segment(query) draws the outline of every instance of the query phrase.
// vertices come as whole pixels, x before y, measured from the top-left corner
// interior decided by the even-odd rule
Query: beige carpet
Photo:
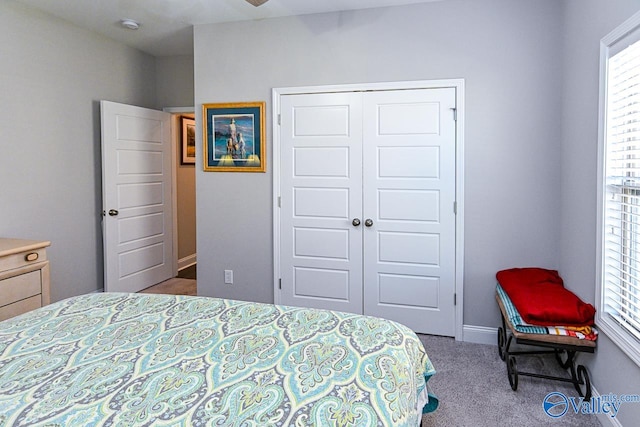
[[[143,290],[139,292],[142,293],[169,294],[176,295],[197,295],[197,289],[196,280],[181,278],[173,278]]]

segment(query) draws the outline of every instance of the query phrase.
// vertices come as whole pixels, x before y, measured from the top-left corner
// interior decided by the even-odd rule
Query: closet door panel
[[[455,197],[455,123],[452,109],[455,108],[455,89],[424,89],[365,93],[363,103],[363,215],[373,223],[364,229],[364,314],[384,317],[401,322],[416,331],[442,335],[454,335],[455,321],[454,299],[455,267],[455,215],[453,209]]]
[[[358,313],[362,313],[362,226],[353,226],[352,221],[356,218],[361,219],[362,207],[362,136],[361,95],[352,93],[331,94],[288,95],[281,98],[281,281],[281,304],[322,308]]]

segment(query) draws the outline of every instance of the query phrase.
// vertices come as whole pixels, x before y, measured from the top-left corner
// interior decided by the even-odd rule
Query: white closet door
[[[354,226],[351,222],[357,218],[361,221],[362,179],[361,169],[362,155],[362,134],[361,95],[357,93],[336,93],[332,94],[290,95],[281,97],[281,304],[288,305],[323,308],[362,314],[362,225]]]
[[[417,332],[451,336],[455,335],[455,312],[454,303],[455,281],[455,146],[456,142],[454,114],[455,102],[455,88],[369,92],[364,94],[364,149],[363,165],[364,169],[364,219],[371,219],[372,225],[364,227],[364,314],[387,318],[405,324]]]

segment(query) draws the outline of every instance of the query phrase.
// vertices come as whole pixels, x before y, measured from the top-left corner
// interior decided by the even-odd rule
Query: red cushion
[[[593,325],[595,313],[593,305],[583,302],[580,298],[564,287],[563,281],[556,270],[549,270],[538,268],[515,268],[499,271],[496,275],[498,281],[503,289],[507,294],[525,322],[536,325],[551,326],[574,326]]]

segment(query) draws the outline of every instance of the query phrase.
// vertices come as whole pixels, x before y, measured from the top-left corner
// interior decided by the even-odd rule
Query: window
[[[598,313],[597,322],[601,329],[640,366],[640,12],[604,38],[601,43],[601,74],[599,166],[599,213],[598,222],[600,233],[598,245],[599,251],[597,297]]]

